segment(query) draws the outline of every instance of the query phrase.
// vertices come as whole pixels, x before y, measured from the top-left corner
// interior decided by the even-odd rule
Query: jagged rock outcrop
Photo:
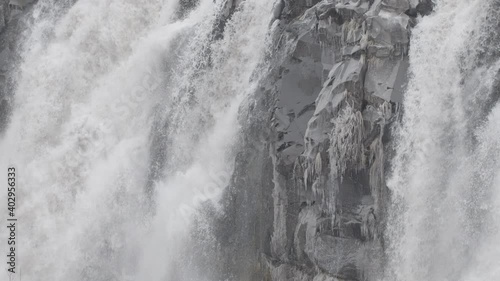
[[[382,223],[376,219],[382,217],[385,188],[383,184],[384,165],[382,137],[392,116],[394,103],[400,100],[405,74],[406,65],[404,57],[408,48],[408,16],[400,13],[410,8],[408,2],[395,1],[357,2],[323,2],[307,10],[301,20],[292,22],[284,32],[295,46],[291,59],[296,61],[295,69],[299,69],[304,73],[302,77],[289,79],[300,83],[296,88],[285,80],[296,72],[284,65],[282,86],[276,89],[277,103],[276,114],[276,134],[285,136],[276,142],[274,152],[275,168],[279,174],[275,179],[275,218],[283,223],[274,223],[271,257],[285,264],[297,264],[317,270],[309,273],[309,281],[319,274],[347,280],[360,280],[376,274],[383,259],[381,234]],[[288,103],[297,95],[288,89],[302,89],[302,100],[307,104],[302,108],[295,108]],[[285,273],[273,271],[273,280],[288,280]],[[296,197],[299,208],[291,204],[283,204],[291,197]],[[291,176],[293,180],[283,180]]]
[[[273,69],[257,97],[256,105],[246,116],[253,126],[246,126],[244,147],[252,147],[244,160],[236,161],[237,171],[255,171],[256,167],[272,168],[272,173],[262,173],[249,185],[235,182],[230,192],[233,199],[224,201],[234,210],[229,221],[236,223],[244,212],[244,219],[254,233],[253,246],[260,245],[259,250],[245,251],[249,246],[242,233],[230,235],[234,242],[222,245],[231,250],[232,257],[258,258],[258,264],[253,267],[250,280],[248,273],[229,276],[241,280],[317,281],[322,280],[375,280],[380,276],[384,263],[384,243],[383,236],[388,196],[384,178],[391,155],[391,124],[395,121],[407,78],[409,41],[411,27],[415,25],[418,17],[430,13],[434,3],[426,0],[362,0],[294,1],[277,2],[272,23],[274,31]],[[272,198],[272,202],[264,200],[257,204],[257,198]],[[224,234],[238,228],[225,228]],[[238,197],[239,209],[233,204]],[[259,158],[262,163],[251,163]]]

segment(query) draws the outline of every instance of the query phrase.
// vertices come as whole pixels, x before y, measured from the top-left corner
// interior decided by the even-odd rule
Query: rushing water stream
[[[410,79],[404,102],[404,111],[397,141],[397,156],[393,162],[393,172],[388,184],[393,194],[393,203],[387,237],[391,247],[389,272],[386,280],[409,281],[420,281],[425,280],[446,281],[499,280],[500,276],[500,191],[498,187],[500,183],[500,109],[498,105],[500,60],[498,56],[499,46],[499,2],[495,0],[482,1],[472,0],[438,0],[435,13],[422,19],[413,31],[410,54]]]
[[[234,160],[233,149],[238,137],[237,110],[253,92],[263,65],[272,4],[269,0],[245,1],[235,9],[224,1],[200,1],[199,5],[191,5],[189,1],[163,0],[81,0],[76,2],[41,0],[33,7],[31,23],[24,44],[11,121],[0,142],[1,166],[4,171],[12,165],[17,168],[18,200],[18,262],[23,280],[207,280],[207,274],[189,263],[184,243],[192,212],[202,200],[215,200],[229,180]],[[6,220],[6,213],[2,211],[1,220]],[[8,278],[2,270],[2,281]]]
[[[16,279],[34,281],[220,281],[214,267],[221,258],[197,244],[217,240],[196,214],[200,206],[209,205],[211,211],[218,212],[221,193],[231,183],[237,151],[243,140],[241,111],[250,107],[262,80],[272,76],[270,62],[279,46],[270,46],[270,31],[279,25],[270,23],[285,7],[285,1],[255,0],[40,0],[23,13],[26,28],[20,36],[20,61],[16,66],[14,92],[9,98],[12,105],[7,126],[0,137],[0,171],[16,168],[17,268]],[[416,27],[411,30],[409,79],[394,140],[395,154],[387,180],[391,196],[383,237],[387,261],[373,264],[385,264],[383,281],[500,281],[500,107],[497,103],[500,89],[500,0],[439,0],[433,12],[426,17],[418,16]],[[300,244],[301,226],[295,229],[293,217],[303,210],[318,211],[318,219],[325,213],[312,201],[282,203],[296,206],[291,213],[277,207],[288,193],[275,191],[280,182],[274,177],[264,184],[264,176],[254,172],[255,189],[245,190],[275,202],[274,208],[261,208],[256,216],[265,215],[284,233],[277,233],[241,219],[235,228],[245,224],[246,245],[265,248],[259,239],[280,241],[280,261],[265,257],[263,248],[254,250],[280,271],[280,264],[319,276],[312,281],[327,281],[325,270],[309,265],[306,256],[324,258],[322,266],[333,257],[350,257],[354,253],[326,253],[330,246],[350,242],[354,247],[370,245],[368,239],[347,239],[334,231],[323,236],[325,243],[322,249]],[[298,57],[310,55],[321,71],[340,56],[323,62],[321,35],[327,21],[334,35],[339,37],[363,37],[360,30],[351,30],[358,19],[350,12],[351,22],[343,25],[342,14],[325,1],[324,14],[309,9],[319,1],[302,1],[307,4],[295,16],[304,23],[289,27],[275,43],[285,45],[301,37],[293,63],[303,72],[309,71]],[[320,236],[321,226],[307,229],[308,237]],[[247,265],[249,272],[262,266],[250,258]],[[2,238],[0,249],[2,256],[10,251]],[[293,264],[298,255],[307,262],[301,265]],[[322,173],[322,160],[319,156],[314,163]],[[1,211],[0,221],[7,221],[9,213]],[[0,281],[10,279],[6,271],[1,271]],[[8,202],[2,186],[0,202]],[[194,228],[201,241],[191,240]],[[263,140],[266,149],[276,140]],[[267,176],[278,173],[279,168],[273,167]],[[380,1],[353,1],[361,5]],[[303,273],[300,281],[314,279]],[[370,281],[376,277],[354,274]],[[2,184],[7,182],[7,173],[2,172]],[[349,55],[358,59],[363,50]],[[269,169],[263,161],[254,165]],[[296,81],[298,86],[315,82]],[[371,208],[371,223],[377,219]],[[242,202],[253,208],[253,202]],[[361,224],[354,219],[348,223]]]

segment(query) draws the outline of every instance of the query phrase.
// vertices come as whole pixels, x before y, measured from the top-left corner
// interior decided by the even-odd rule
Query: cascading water
[[[498,160],[500,155],[500,108],[498,104],[500,60],[498,56],[499,46],[499,2],[495,0],[482,1],[472,0],[438,0],[436,10],[432,15],[422,18],[412,33],[410,56],[410,81],[405,96],[402,123],[397,135],[396,157],[393,162],[393,171],[388,183],[393,199],[386,238],[389,242],[389,264],[385,280],[410,281],[447,281],[500,280],[500,213],[499,204],[500,164]]]
[[[144,1],[102,0],[59,1],[41,0],[32,8],[32,27],[28,32],[18,76],[10,122],[0,142],[1,166],[5,171],[12,166],[17,168],[19,233],[18,262],[22,280],[209,280],[209,274],[186,261],[185,243],[191,215],[202,201],[216,201],[220,192],[229,182],[238,134],[237,110],[252,93],[265,69],[266,40],[273,2],[267,0],[249,1],[200,1],[150,0]],[[5,221],[8,216],[3,212],[0,218]],[[7,201],[3,192],[0,201]]]

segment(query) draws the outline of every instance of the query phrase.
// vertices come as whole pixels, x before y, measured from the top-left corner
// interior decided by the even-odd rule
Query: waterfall
[[[273,1],[263,0],[245,1],[113,0],[90,0],[68,1],[39,0],[31,9],[16,82],[15,93],[11,98],[13,107],[8,126],[0,140],[1,170],[14,166],[17,171],[18,265],[23,280],[209,280],[209,275],[190,261],[185,248],[192,218],[201,204],[212,202],[216,207],[219,194],[229,184],[239,135],[238,111],[251,97],[266,69],[267,36]],[[1,192],[0,201],[6,202],[6,192]],[[1,212],[0,219],[6,222],[7,212]],[[7,252],[6,243],[1,248]]]
[[[483,1],[473,0],[440,0],[433,14],[420,19],[418,24],[412,31],[410,58],[410,78],[403,104],[404,109],[401,126],[397,129],[396,152],[388,185],[392,195],[392,202],[386,238],[389,244],[388,255],[388,267],[385,280],[404,281],[420,281],[424,280],[445,281],[500,280],[500,251],[497,245],[500,241],[500,164],[498,160],[500,155],[500,107],[497,102],[499,95],[500,62],[498,58],[500,37],[498,33],[500,25],[499,2],[494,0]]]

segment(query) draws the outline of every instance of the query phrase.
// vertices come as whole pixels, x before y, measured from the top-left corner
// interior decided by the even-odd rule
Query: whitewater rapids
[[[95,0],[63,1],[39,0],[31,10],[29,27],[26,31],[13,100],[13,109],[8,126],[0,141],[0,168],[5,171],[11,166],[17,169],[18,269],[23,280],[208,280],[210,274],[190,263],[185,245],[191,218],[199,204],[211,200],[215,205],[219,195],[229,182],[233,166],[240,125],[237,118],[238,110],[253,93],[266,63],[264,58],[273,2],[266,0],[236,2],[234,8],[224,1],[201,0],[198,5],[176,0]],[[8,215],[2,211],[0,218],[4,222]],[[7,280],[6,271],[2,271],[2,280]],[[2,191],[0,201],[7,201]],[[2,242],[2,250],[8,251]]]
[[[397,135],[397,155],[392,164],[393,170],[388,182],[393,197],[386,240],[390,243],[389,264],[385,280],[404,281],[473,281],[500,280],[500,164],[500,107],[498,103],[500,62],[498,58],[499,44],[499,2],[494,0],[482,1],[472,0],[438,0],[436,10],[432,15],[422,18],[412,33],[410,53],[410,81],[404,98],[402,123]]]

